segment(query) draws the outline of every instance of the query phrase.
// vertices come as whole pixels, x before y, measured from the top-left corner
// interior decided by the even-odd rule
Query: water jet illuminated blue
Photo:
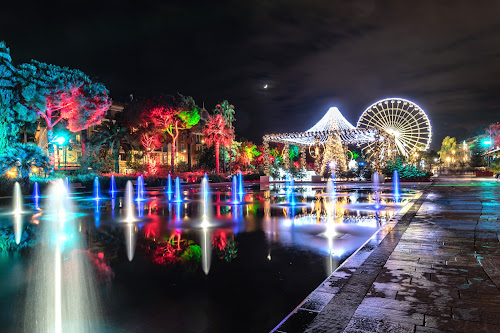
[[[35,182],[34,185],[33,198],[35,199],[39,199],[40,197],[39,186],[38,182]]]
[[[181,194],[180,185],[180,178],[178,177],[176,177],[175,182],[175,197],[174,202],[175,202],[179,203],[183,201]]]
[[[238,193],[241,197],[242,196],[245,194],[243,183],[243,177],[241,171],[239,171],[238,176]]]
[[[293,176],[292,178],[287,172],[285,183],[285,190],[287,201],[290,204],[288,205],[294,206],[296,205],[295,192],[294,194],[295,188]]]
[[[168,194],[172,194],[173,193],[172,190],[172,183],[171,174],[168,174],[167,183],[167,189],[166,193]]]
[[[235,175],[233,175],[232,182],[232,196],[231,203],[234,204],[239,204],[240,202],[238,196],[238,183],[237,176]]]
[[[70,185],[69,178],[67,177],[65,177],[65,185],[68,195],[70,195]]]
[[[136,187],[137,189],[137,195],[136,199],[137,201],[141,201],[145,200],[145,191],[144,180],[143,175],[141,175],[137,177]]]
[[[110,192],[112,197],[114,197],[116,192],[117,192],[116,188],[116,184],[114,175],[111,175],[110,184]]]
[[[205,228],[209,226],[209,208],[210,204],[209,201],[210,197],[210,193],[207,176],[206,173],[201,182],[201,187],[202,209],[202,222],[201,227]]]
[[[394,170],[393,175],[393,190],[396,201],[400,196],[400,192],[399,175],[397,170]]]
[[[100,187],[99,178],[96,176],[94,180],[93,189],[94,196],[94,200],[99,200],[101,199],[100,194]]]

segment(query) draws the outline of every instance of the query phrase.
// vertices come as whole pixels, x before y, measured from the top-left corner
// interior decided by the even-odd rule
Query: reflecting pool
[[[21,244],[28,244],[22,252],[0,252],[0,318],[4,332],[29,331],[35,318],[27,312],[39,293],[32,291],[42,253],[54,243],[66,248],[59,252],[62,291],[75,280],[91,289],[86,296],[92,295],[93,316],[85,319],[99,324],[100,332],[269,332],[347,258],[362,245],[400,209],[414,197],[417,192],[402,185],[395,197],[392,186],[348,185],[330,184],[326,186],[301,185],[290,182],[262,187],[245,185],[213,187],[205,181],[203,186],[176,186],[176,194],[172,196],[173,188],[139,188],[140,201],[134,197],[133,186],[129,183],[127,193],[122,189],[98,192],[98,201],[94,192],[67,194],[74,212],[67,219],[72,226],[71,232],[52,240],[44,237],[42,226],[48,222],[50,200],[40,193],[40,198],[30,195],[23,198],[22,216],[12,214],[13,198],[1,198],[0,225],[4,233],[14,226],[22,225],[23,233],[15,232]],[[76,250],[88,263],[75,272],[68,268]],[[62,309],[62,332],[69,322],[80,320],[76,313],[66,318]],[[68,282],[64,282],[66,268],[73,274]],[[65,245],[69,238],[79,240],[71,246]]]

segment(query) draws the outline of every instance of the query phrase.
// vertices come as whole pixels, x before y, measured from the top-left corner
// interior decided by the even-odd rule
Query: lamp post
[[[487,154],[486,152],[487,157],[488,167],[490,167],[490,153],[489,155],[491,144],[492,144],[491,139],[491,126],[490,129],[490,137],[484,140],[483,141],[483,145],[487,147]]]
[[[55,143],[57,147],[58,163],[58,169],[60,170],[60,148],[65,146],[66,141],[66,137],[64,136],[56,136],[53,141],[53,143]],[[66,170],[66,152],[65,150],[64,162],[64,166],[65,172]]]

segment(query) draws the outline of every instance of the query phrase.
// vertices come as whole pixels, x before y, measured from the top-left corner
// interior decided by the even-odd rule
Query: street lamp
[[[63,135],[58,135],[51,141],[56,144],[57,148],[58,164],[59,171],[60,169],[60,161],[59,148],[62,147],[66,146],[67,138]],[[65,153],[64,158],[64,165],[66,171],[67,166],[66,162],[67,154],[67,150],[65,150],[64,153]]]

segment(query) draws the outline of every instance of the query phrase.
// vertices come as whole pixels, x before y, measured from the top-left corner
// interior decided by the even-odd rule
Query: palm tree
[[[203,131],[205,140],[205,142],[208,147],[213,146],[215,147],[216,167],[216,173],[219,174],[219,151],[220,147],[229,147],[234,139],[234,130],[227,123],[224,117],[220,114],[215,114],[217,115],[210,116]]]
[[[14,143],[0,154],[0,173],[2,174],[14,167],[18,169],[24,185],[28,185],[29,181],[29,175],[33,167],[43,168],[46,171],[49,164],[49,159],[43,152],[41,148],[34,144]]]
[[[91,138],[92,143],[101,149],[111,150],[113,156],[115,167],[115,173],[119,173],[119,152],[121,148],[127,151],[132,150],[132,140],[129,129],[123,122],[121,114],[117,113],[112,118],[108,118],[108,121],[104,121],[100,124],[96,126],[96,133]]]

